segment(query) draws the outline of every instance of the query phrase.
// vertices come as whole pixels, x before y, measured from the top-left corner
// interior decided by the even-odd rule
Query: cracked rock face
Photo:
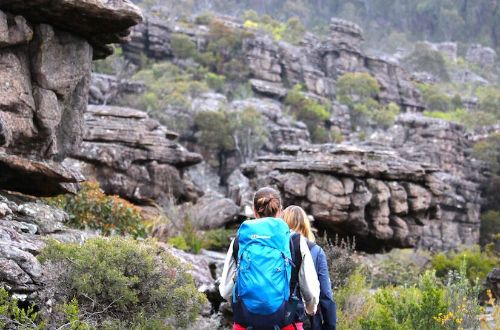
[[[141,11],[127,0],[102,1],[90,0],[68,1],[29,0],[23,1],[4,0],[0,2],[0,141],[1,166],[4,171],[0,184],[0,188],[42,196],[75,190],[64,183],[75,183],[81,179],[77,176],[68,174],[67,170],[56,163],[75,151],[81,141],[83,133],[83,117],[88,101],[92,57],[100,55],[108,43],[125,41],[131,27],[142,20]]]
[[[85,133],[79,149],[65,162],[74,168],[82,171],[86,177],[96,179],[107,194],[117,194],[127,199],[139,202],[154,200],[160,203],[169,199],[193,201],[197,199],[199,193],[188,179],[184,177],[183,170],[187,167],[201,162],[201,155],[190,152],[172,140],[176,138],[177,134],[168,130],[157,121],[149,117],[146,113],[134,109],[110,106],[89,106],[85,118]]]
[[[267,185],[273,186],[281,191],[285,205],[300,205],[314,217],[316,227],[329,233],[339,233],[343,235],[357,236],[357,244],[367,250],[377,250],[393,247],[420,247],[446,249],[454,248],[461,244],[472,244],[477,241],[479,233],[479,215],[473,211],[477,205],[468,205],[462,191],[449,181],[446,174],[439,172],[436,166],[406,160],[400,157],[396,151],[347,145],[319,145],[306,147],[285,146],[281,155],[260,157],[255,161],[243,167],[242,172],[248,179],[250,189],[254,190]],[[230,186],[233,198],[241,203],[243,199],[238,192],[248,195],[248,188],[234,188]]]
[[[25,18],[34,23],[44,23],[49,24],[59,29],[67,31],[75,35],[79,35],[89,41],[96,50],[95,57],[102,57],[109,54],[110,50],[107,45],[111,43],[120,43],[127,42],[131,27],[142,21],[142,14],[140,9],[131,2],[127,0],[101,1],[97,0],[59,0],[55,1],[51,0],[3,0],[0,5],[0,9],[10,12],[17,15],[21,15]],[[2,30],[2,25],[0,22],[0,34]]]
[[[13,293],[29,295],[33,295],[42,288],[44,279],[41,265],[36,257],[45,245],[44,237],[51,237],[60,241],[73,242],[82,242],[88,235],[76,230],[67,229],[64,225],[68,218],[67,214],[57,208],[38,202],[26,200],[16,196],[0,195],[0,286],[4,286]]]

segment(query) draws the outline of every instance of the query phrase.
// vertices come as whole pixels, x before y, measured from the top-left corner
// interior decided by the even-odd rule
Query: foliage
[[[454,122],[465,125],[467,127],[472,129],[491,124],[495,119],[489,114],[481,111],[477,111],[471,112],[464,109],[457,109],[453,111],[442,112],[444,111],[424,111],[423,115],[433,118],[442,119],[448,121]]]
[[[325,253],[329,267],[329,272],[332,283],[332,288],[336,289],[345,286],[349,278],[355,271],[358,265],[353,257],[355,253],[355,240],[353,237],[352,241],[348,238],[344,240],[336,236],[333,241],[328,239],[326,236],[317,241],[318,243],[323,249]]]
[[[468,279],[472,282],[476,281],[476,279],[485,279],[487,275],[500,261],[500,257],[486,251],[482,253],[478,246],[470,248],[457,252],[442,252],[435,254],[431,260],[432,267],[435,269],[437,277],[445,278],[450,271],[460,271],[461,264],[465,262],[467,266],[466,273]]]
[[[424,104],[428,110],[433,111],[441,111],[445,112],[457,109],[453,107],[453,103],[451,99],[445,93],[441,91],[439,87],[435,85],[423,84],[416,84],[422,94]]]
[[[2,287],[0,287],[0,328],[5,329],[12,328],[24,330],[25,329],[43,329],[45,324],[41,321],[37,311],[36,313],[33,305],[31,305],[25,309],[19,307],[18,300],[10,296],[8,292]]]
[[[342,103],[348,106],[351,111],[351,122],[353,127],[363,127],[372,124],[385,128],[392,126],[396,117],[399,113],[400,109],[398,105],[392,102],[382,107],[377,100],[380,91],[380,87],[376,79],[367,73],[354,73],[347,73],[341,76],[337,82],[337,99]]]
[[[151,112],[154,115],[158,115],[160,110],[163,110],[168,107],[175,107],[183,109],[189,108],[191,104],[191,99],[209,91],[209,88],[204,80],[206,73],[206,69],[200,68],[195,66],[187,69],[183,69],[170,62],[159,62],[136,72],[132,78],[145,83],[147,87],[147,91],[138,97],[134,95],[133,98],[127,100],[128,105]]]
[[[145,235],[140,209],[136,206],[117,196],[108,196],[100,189],[98,182],[85,182],[77,195],[63,195],[48,199],[49,203],[65,210],[69,215],[70,219],[69,223],[75,227],[83,229],[88,228],[100,230],[105,235],[109,235],[114,233],[125,235],[129,234],[135,237],[144,237]]]
[[[495,243],[499,240],[500,230],[500,211],[490,210],[481,215],[480,240],[480,245],[485,246],[490,243]]]
[[[227,251],[231,242],[231,238],[236,235],[236,231],[232,229],[213,229],[215,230],[210,230],[203,233],[203,248],[210,250],[221,251]]]
[[[182,229],[180,235],[172,237],[167,241],[175,247],[182,250],[191,252],[197,254],[199,253],[203,246],[203,237],[196,229],[193,225],[189,218],[185,217],[184,224]]]
[[[196,51],[196,45],[186,34],[174,33],[170,37],[170,44],[172,52],[175,57],[184,59],[194,56]]]
[[[283,23],[274,19],[267,15],[260,17],[253,11],[249,11],[244,14],[245,18],[244,27],[248,29],[253,29],[263,31],[268,33],[277,41],[283,40],[293,44],[298,44],[304,37],[306,30],[300,19],[297,17],[290,17],[286,23]]]
[[[494,302],[497,300],[494,298],[492,293],[491,290],[487,290],[488,301],[485,303],[492,308],[492,312],[493,322],[492,327],[491,325],[486,314],[482,314],[479,319],[480,321],[480,326],[482,330],[495,330],[499,328],[500,328],[500,304]]]
[[[40,261],[48,267],[60,264],[69,271],[59,273],[55,288],[48,288],[55,291],[54,298],[58,304],[64,304],[76,297],[79,303],[79,315],[97,325],[101,325],[107,322],[119,321],[123,324],[132,324],[139,318],[151,320],[162,320],[176,327],[185,327],[196,318],[205,302],[205,297],[197,291],[192,278],[176,258],[160,249],[155,243],[148,241],[143,242],[118,237],[108,238],[95,238],[87,240],[83,245],[73,244],[66,244],[50,241],[39,257]],[[78,312],[73,301],[65,306],[68,317],[76,320]]]
[[[217,92],[223,92],[225,83],[225,77],[222,75],[220,75],[210,72],[206,74],[205,79],[207,83],[210,88]]]
[[[486,87],[480,87],[475,91],[478,96],[479,100],[479,106],[480,110],[490,114],[498,121],[500,121],[500,88],[493,86]]]
[[[167,242],[178,249],[191,252],[196,254],[199,253],[202,248],[204,249],[218,251],[227,251],[230,244],[230,239],[235,236],[235,231],[228,229],[219,229],[209,230],[204,232],[195,230],[191,224],[189,223],[187,227],[185,226],[179,235],[172,237]]]
[[[360,320],[368,316],[371,311],[373,300],[370,294],[366,279],[358,270],[349,275],[345,280],[345,284],[337,290],[334,293],[337,306],[337,328],[342,329],[357,330],[361,329]]]
[[[427,271],[419,277],[417,285],[406,287],[402,286],[388,287],[377,290],[374,297],[375,302],[369,315],[360,320],[363,329],[413,329],[417,330],[460,329],[475,329],[479,326],[478,317],[480,310],[477,298],[480,287],[472,285],[466,276],[466,265],[464,261],[459,272],[449,272],[445,286],[437,280],[434,271]]]
[[[486,202],[483,209],[490,210],[488,209],[500,211],[500,206],[498,197],[498,191],[500,191],[500,133],[494,133],[487,138],[476,143],[474,146],[473,152],[474,156],[481,160],[486,162],[490,168],[491,174],[483,195],[486,197]]]
[[[371,269],[368,269],[369,273],[369,277],[374,288],[389,286],[408,286],[416,284],[418,279],[415,275],[421,273],[425,270],[431,255],[423,251],[416,252],[412,249],[394,249],[382,256],[383,259]]]
[[[214,73],[224,76],[231,81],[245,81],[249,73],[247,66],[245,64],[242,49],[243,40],[249,36],[244,31],[226,26],[221,20],[213,19],[209,26],[209,32],[207,38],[207,44],[204,51],[199,53],[194,57],[196,61],[204,66]]]
[[[392,102],[387,105],[382,107],[377,111],[375,113],[374,112],[372,117],[374,121],[377,125],[386,129],[392,126],[394,123],[397,116],[400,112],[400,107],[396,104]]]
[[[330,115],[327,106],[326,106],[311,98],[306,96],[301,90],[302,89],[300,85],[295,85],[287,94],[285,101],[291,114],[298,120],[303,121],[307,126],[312,138],[313,142],[320,143],[326,142],[330,140],[324,126]]]
[[[421,71],[430,73],[438,77],[443,81],[449,81],[450,79],[448,72],[447,72],[445,60],[442,54],[438,51],[431,49],[427,44],[423,43],[416,43],[413,50],[403,61],[403,63],[410,68],[415,71]]]
[[[236,150],[242,156],[243,160],[251,159],[265,142],[267,138],[267,133],[264,128],[263,119],[262,115],[253,108],[246,108],[242,111],[229,112],[224,110],[218,111],[207,111],[198,113],[195,118],[195,123],[199,132],[200,136],[199,140],[201,144],[210,149],[223,153]]]

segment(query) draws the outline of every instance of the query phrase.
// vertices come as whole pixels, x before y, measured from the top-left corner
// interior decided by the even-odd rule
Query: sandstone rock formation
[[[126,0],[108,2],[84,0],[74,1],[53,1],[35,0],[19,1],[5,0],[0,3],[0,152],[9,156],[2,158],[2,165],[6,172],[0,183],[0,187],[41,195],[50,195],[72,190],[60,183],[78,182],[81,178],[53,162],[41,163],[45,160],[61,161],[67,155],[73,152],[80,142],[83,132],[83,114],[87,105],[92,58],[100,55],[108,43],[126,41],[128,28],[140,22],[142,17],[138,8]],[[46,179],[48,184],[37,186]]]
[[[467,49],[466,58],[468,61],[486,69],[494,69],[497,55],[494,49],[476,44],[477,45],[472,45]]]
[[[323,230],[349,235],[357,235],[359,247],[369,250],[375,250],[387,247],[420,247],[444,249],[454,248],[461,244],[472,244],[478,241],[479,229],[479,218],[476,212],[477,202],[465,191],[452,185],[443,178],[446,174],[440,173],[438,167],[426,163],[409,161],[402,158],[394,150],[346,145],[318,145],[306,147],[286,146],[282,148],[284,154],[259,157],[255,162],[243,166],[242,171],[248,179],[250,188],[255,189],[264,185],[274,186],[282,192],[285,205],[295,204],[304,207],[315,219],[315,226]]]
[[[253,90],[262,95],[280,99],[284,97],[288,88],[296,84],[303,84],[308,91],[320,97],[334,100],[336,81],[345,72],[367,72],[373,75],[381,85],[380,100],[385,103],[394,102],[409,110],[419,110],[423,108],[419,93],[410,80],[410,75],[396,64],[377,58],[368,57],[359,49],[363,39],[361,28],[352,22],[332,18],[330,39],[322,41],[309,34],[298,47],[281,41],[277,42],[267,35],[258,35],[243,40],[242,51],[250,72],[251,83]],[[201,51],[205,49],[209,32],[206,26],[188,28],[172,23],[160,21],[149,17],[145,23],[134,28],[131,43],[124,46],[124,57],[139,63],[141,53],[155,59],[168,59],[173,57],[170,45],[170,35],[175,32],[184,34],[190,37]],[[219,18],[222,23],[233,29],[244,29],[242,25],[224,18]]]
[[[43,277],[42,268],[36,256],[45,245],[44,236],[67,242],[82,242],[88,234],[75,230],[67,229],[64,225],[67,219],[67,215],[63,211],[39,202],[27,200],[16,196],[0,195],[0,286],[4,286],[12,293],[17,294],[21,297],[29,297],[35,294],[43,286]]]
[[[168,130],[157,121],[152,119],[144,112],[128,108],[108,106],[89,106],[85,118],[85,131],[82,142],[79,148],[72,156],[73,160],[68,159],[66,163],[81,171],[88,178],[93,178],[99,181],[104,191],[110,194],[117,194],[127,199],[138,202],[148,202],[152,200],[161,202],[173,197],[177,200],[194,201],[198,196],[198,192],[189,180],[184,179],[183,168],[201,162],[201,156],[190,152],[171,140],[176,138],[177,134]]]
[[[133,81],[126,79],[121,79],[115,76],[106,74],[92,73],[89,91],[89,104],[98,105],[114,104],[121,98],[126,95],[140,94],[146,90],[145,83]]]
[[[3,0],[0,5],[0,8],[17,15],[21,15],[25,18],[34,23],[42,23],[49,24],[61,30],[67,31],[82,37],[90,42],[95,49],[95,54],[96,58],[109,54],[110,49],[106,44],[126,42],[130,32],[129,28],[141,22],[142,20],[142,14],[140,9],[128,0],[106,1],[82,0],[59,0],[55,1],[49,0]]]

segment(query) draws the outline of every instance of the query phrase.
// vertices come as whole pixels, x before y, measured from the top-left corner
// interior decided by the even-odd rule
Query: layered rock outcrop
[[[410,75],[398,65],[379,58],[370,57],[363,53],[360,47],[363,40],[363,30],[354,23],[338,19],[332,19],[330,37],[323,42],[309,33],[299,45],[292,45],[285,42],[278,42],[268,35],[257,35],[243,39],[242,52],[247,66],[250,70],[251,85],[257,93],[279,99],[285,96],[289,88],[296,84],[303,84],[309,91],[317,96],[335,100],[336,80],[345,72],[367,72],[373,75],[381,86],[380,100],[384,103],[394,102],[409,110],[423,110],[419,92],[412,83]],[[160,21],[154,18],[148,18],[146,23],[135,27],[132,36],[132,41],[124,47],[124,54],[128,59],[139,63],[141,53],[155,59],[167,59],[173,57],[170,42],[171,33],[182,33],[191,38],[201,51],[206,47],[209,31],[207,26],[196,26],[188,28],[172,23]],[[221,22],[232,29],[244,29],[243,25],[220,17]]]
[[[285,146],[281,155],[261,157],[241,169],[248,180],[249,187],[229,187],[233,197],[241,203],[241,195],[265,185],[274,186],[282,192],[285,205],[295,204],[303,207],[315,218],[315,226],[320,229],[345,235],[357,235],[359,247],[368,250],[375,250],[388,247],[419,247],[443,249],[455,248],[461,244],[472,244],[478,241],[479,229],[479,219],[474,201],[468,193],[453,185],[444,178],[446,174],[441,173],[439,168],[434,165],[406,160],[400,157],[394,150],[346,145],[320,145],[307,147]]]
[[[110,194],[117,194],[129,200],[144,203],[152,200],[160,202],[170,199],[194,201],[198,197],[199,193],[190,181],[183,177],[183,168],[201,162],[201,155],[190,152],[172,140],[176,138],[177,134],[168,130],[157,121],[151,118],[144,112],[128,108],[109,106],[89,106],[85,117],[85,131],[82,142],[78,150],[72,154],[72,158],[64,162],[73,168],[81,170],[86,177],[95,179],[100,183],[103,190]]]
[[[5,286],[8,290],[22,298],[30,297],[43,287],[43,275],[42,268],[36,256],[45,246],[44,237],[51,237],[58,240],[68,242],[81,242],[87,237],[86,233],[75,230],[67,229],[64,225],[68,218],[67,214],[60,210],[42,203],[14,196],[6,196],[0,195],[0,286]]]
[[[76,176],[70,178],[67,171],[53,163],[40,164],[33,161],[53,160],[59,161],[74,151],[80,142],[83,132],[83,114],[87,105],[92,59],[100,55],[109,43],[125,41],[130,27],[141,21],[142,17],[138,8],[126,0],[108,2],[84,0],[74,1],[49,1],[39,0],[15,1],[8,0],[0,2],[0,104],[0,152],[9,156],[3,157],[2,165],[20,171],[20,163],[41,181],[45,175],[52,184],[41,189],[44,196],[64,192],[63,185],[57,185],[56,178],[61,177],[60,183],[77,182],[80,178]],[[6,188],[28,193],[37,193],[30,184],[21,185],[25,177],[13,187],[11,179],[15,172],[9,171],[11,178],[2,180],[0,188]],[[24,159],[13,162],[12,154]]]

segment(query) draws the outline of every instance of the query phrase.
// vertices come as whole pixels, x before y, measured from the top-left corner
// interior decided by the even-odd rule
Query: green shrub
[[[204,295],[197,292],[192,278],[178,259],[163,251],[152,241],[139,241],[119,237],[107,238],[95,238],[87,240],[83,245],[58,243],[52,240],[38,257],[47,269],[61,267],[67,271],[53,274],[57,277],[53,287],[45,288],[60,305],[77,298],[80,315],[98,326],[108,323],[120,322],[125,328],[134,324],[138,319],[162,322],[175,328],[183,328],[195,319],[206,301]],[[75,319],[77,312],[74,306],[69,305],[70,317]]]
[[[291,114],[298,120],[303,121],[306,125],[313,141],[314,142],[319,143],[326,142],[330,140],[329,136],[324,127],[325,121],[329,119],[330,114],[326,106],[313,99],[306,96],[301,90],[302,89],[300,85],[295,85],[287,94],[285,101]]]
[[[354,128],[364,127],[373,123],[385,127],[391,126],[400,109],[394,104],[390,104],[385,107],[381,107],[377,99],[380,91],[380,87],[376,79],[367,73],[358,73],[346,73],[339,78],[337,82],[337,97],[338,101],[348,106],[351,111],[351,123]]]
[[[388,104],[388,105],[381,108],[373,114],[373,119],[377,125],[378,125],[386,129],[393,125],[397,116],[400,112],[400,107],[396,104],[392,102]]]
[[[486,212],[481,215],[480,240],[480,245],[485,246],[488,244],[493,243],[495,244],[498,239],[498,235],[500,234],[500,211],[491,210]]]
[[[223,92],[225,83],[225,77],[222,75],[218,75],[214,73],[208,72],[205,78],[205,79],[209,87],[217,92]]]
[[[345,279],[345,284],[339,289],[334,291],[334,294],[337,306],[337,328],[342,329],[357,330],[361,329],[360,320],[368,316],[371,311],[373,300],[370,294],[366,279],[359,271],[357,271],[352,273],[349,277]]]
[[[48,199],[49,203],[59,207],[66,211],[69,215],[70,219],[69,223],[75,227],[83,229],[88,228],[100,230],[105,235],[109,235],[115,233],[124,235],[129,234],[135,237],[143,237],[146,235],[142,222],[142,216],[138,207],[117,196],[108,196],[100,189],[98,182],[85,182],[77,195],[63,195],[54,198]]]
[[[416,84],[422,94],[424,104],[428,110],[433,111],[439,111],[446,112],[457,109],[453,107],[454,105],[451,98],[446,94],[440,90],[439,86],[435,85],[423,84]]]
[[[210,250],[225,252],[229,247],[231,240],[236,234],[236,230],[230,229],[216,229],[214,230],[210,230],[203,233],[203,248]]]
[[[467,127],[472,129],[488,125],[495,121],[495,118],[490,114],[485,112],[479,111],[470,112],[465,109],[455,109],[457,110],[444,112],[442,111],[424,111],[424,116],[433,118],[442,119],[448,121],[454,122],[465,125]]]
[[[180,235],[172,237],[167,241],[175,247],[182,250],[191,252],[197,254],[199,253],[203,246],[203,238],[200,232],[198,232],[189,219],[190,218],[185,218],[183,226]]]
[[[404,287],[389,287],[380,289],[376,292],[374,297],[375,303],[369,315],[361,319],[360,322],[362,329],[379,330],[391,329],[398,330],[412,329],[417,330],[434,330],[443,329],[434,317],[448,313],[448,305],[446,300],[444,287],[437,281],[433,272],[428,271],[421,276],[418,286],[406,288]]]
[[[495,117],[497,121],[500,120],[500,88],[493,86],[489,86],[487,87],[479,87],[476,92],[478,96],[479,100],[479,106],[480,110],[491,114]]]
[[[45,324],[41,320],[33,305],[31,305],[26,309],[19,307],[17,299],[11,297],[7,291],[2,287],[0,287],[0,329],[45,329]]]
[[[414,48],[412,52],[404,60],[403,58],[403,63],[410,68],[415,71],[422,71],[431,73],[439,78],[444,81],[449,81],[450,77],[446,68],[446,64],[445,60],[443,56],[440,52],[433,50],[427,45],[423,43],[417,43]]]
[[[477,279],[484,280],[489,272],[500,262],[500,258],[487,252],[482,252],[477,245],[476,247],[470,248],[457,252],[452,252],[446,253],[442,252],[435,254],[431,260],[432,267],[435,269],[437,277],[444,278],[446,277],[450,271],[458,272],[462,263],[465,262],[467,266],[466,273],[467,277],[471,282],[475,282]]]
[[[170,43],[173,55],[178,58],[189,58],[194,56],[196,51],[196,46],[194,42],[187,35],[178,33],[173,33],[170,38]]]
[[[337,289],[345,286],[351,275],[356,271],[358,264],[353,257],[355,253],[355,242],[354,237],[352,241],[348,238],[345,240],[336,236],[334,240],[329,240],[326,236],[319,239],[318,243],[323,249],[327,258],[329,269],[330,278],[332,282],[332,288]]]

